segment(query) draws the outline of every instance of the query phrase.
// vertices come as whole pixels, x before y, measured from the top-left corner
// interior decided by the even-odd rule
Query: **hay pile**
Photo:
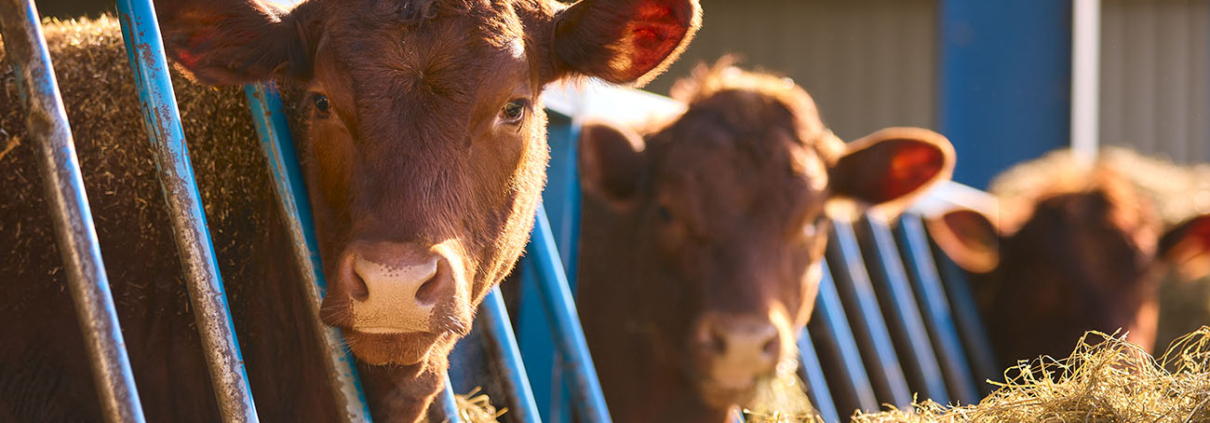
[[[1174,342],[1157,361],[1137,346],[1124,341],[1123,337],[1092,333],[1085,336],[1070,357],[1060,360],[1044,358],[1008,370],[1002,387],[977,405],[951,408],[928,401],[914,405],[913,410],[895,410],[870,414],[856,413],[853,423],[930,422],[1063,422],[1134,423],[1138,422],[1175,423],[1210,422],[1210,327],[1203,328]]]

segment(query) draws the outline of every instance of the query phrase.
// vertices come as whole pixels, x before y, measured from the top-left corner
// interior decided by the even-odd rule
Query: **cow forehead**
[[[828,180],[825,162],[815,149],[802,143],[787,132],[772,131],[757,139],[740,139],[743,135],[712,132],[680,135],[666,147],[656,173],[657,189],[665,202],[684,202],[707,220],[711,214],[723,220],[757,213],[766,217],[789,216],[817,209],[821,211]]]

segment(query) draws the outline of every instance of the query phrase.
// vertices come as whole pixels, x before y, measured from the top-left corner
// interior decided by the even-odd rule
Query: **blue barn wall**
[[[954,179],[959,182],[985,189],[992,177],[1017,162],[1034,158],[1050,150],[1069,145],[1070,117],[1071,40],[1071,1],[1042,0],[988,1],[942,0],[940,6],[939,129],[954,142],[958,158]]]

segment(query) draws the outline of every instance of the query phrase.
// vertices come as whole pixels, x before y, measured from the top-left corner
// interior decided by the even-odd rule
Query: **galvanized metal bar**
[[[439,422],[452,423],[461,423],[461,418],[459,413],[459,409],[448,373],[445,378],[443,391],[439,392],[433,403],[430,407],[430,412],[439,414],[434,420]]]
[[[880,401],[903,409],[910,405],[912,398],[887,328],[886,322],[880,310],[875,292],[869,278],[861,252],[851,225],[844,222],[834,222],[827,254],[832,261],[839,264],[833,270],[841,300],[852,323],[853,332],[863,359],[868,368],[874,390]]]
[[[71,131],[36,8],[32,0],[2,0],[0,4],[0,26],[7,56],[15,69],[22,102],[26,111],[26,123],[30,139],[37,145],[39,167],[55,230],[56,239],[67,273],[68,284],[87,350],[95,384],[106,422],[141,422],[145,420],[107,277],[80,169]]]
[[[314,230],[309,200],[279,91],[273,81],[246,85],[245,92],[251,113],[273,180],[283,218],[290,236],[294,262],[298,269],[311,318],[310,325],[323,345],[319,346],[325,352],[324,365],[338,406],[344,410],[343,421],[353,423],[371,421],[371,416],[360,385],[354,361],[346,349],[341,331],[326,325],[320,320],[319,310],[327,287]]]
[[[938,359],[954,400],[962,404],[973,404],[978,402],[980,397],[975,387],[977,383],[972,376],[967,358],[954,323],[954,317],[942,287],[928,243],[920,217],[914,214],[904,214],[895,231],[907,269],[916,292],[925,323],[928,327]]]
[[[484,323],[488,337],[493,344],[502,378],[501,384],[505,387],[509,408],[510,421],[520,423],[540,423],[541,421],[537,406],[522,359],[502,295],[498,286],[493,288],[481,306],[478,318]]]
[[[835,406],[840,412],[849,413],[856,409],[867,411],[876,411],[879,405],[841,301],[826,259],[822,264],[823,268],[814,316],[808,325],[808,334],[813,337],[816,353],[825,367],[825,375],[835,372],[840,373],[832,378],[831,392]]]
[[[798,370],[800,378],[805,382],[808,396],[826,423],[839,423],[839,416],[837,412],[821,365],[808,329],[804,328],[799,333],[797,343],[800,361]]]
[[[258,420],[233,325],[199,193],[190,163],[154,7],[150,0],[117,0],[117,7],[128,56],[137,87],[161,185],[164,191],[187,284],[214,390],[222,417],[227,422],[245,422]]]
[[[913,390],[927,398],[942,404],[950,403],[950,396],[921,315],[891,231],[886,225],[866,215],[857,224],[861,247],[883,311],[890,317],[886,321],[892,341],[900,355],[902,367]]]
[[[532,235],[524,260],[527,270],[533,272],[545,307],[555,331],[555,339],[566,372],[571,375],[573,400],[580,423],[607,423],[611,420],[579,320],[573,300],[554,241],[544,207],[539,205]]]

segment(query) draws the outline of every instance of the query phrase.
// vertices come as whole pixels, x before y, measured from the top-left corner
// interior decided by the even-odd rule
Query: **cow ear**
[[[1210,273],[1210,214],[1193,217],[1189,219],[1170,230],[1161,237],[1158,247],[1158,254],[1162,261],[1175,267],[1181,276],[1188,279],[1195,279],[1203,277]]]
[[[554,60],[557,74],[561,76],[573,73],[596,77],[614,83],[633,83],[640,86],[650,81],[674,61],[691,41],[701,23],[701,10],[697,0],[583,0],[558,13],[555,19],[554,46]]]
[[[627,210],[636,203],[644,170],[646,166],[646,156],[644,151],[644,142],[640,135],[629,129],[604,123],[585,123],[581,128],[579,138],[579,166],[582,188],[587,195],[591,195],[605,202],[617,210]]]
[[[321,5],[315,1],[306,1],[289,11],[259,0],[158,0],[155,5],[168,54],[198,81],[209,85],[226,85],[241,84],[276,77],[300,79],[310,77],[316,37],[321,27]]]
[[[834,197],[829,199],[829,203],[854,203],[874,207],[888,217],[892,217],[901,211],[916,197],[937,183],[950,179],[955,161],[953,147],[946,138],[935,132],[919,128],[888,128],[847,144],[845,153],[829,171],[829,184]]]
[[[1000,232],[996,225],[984,214],[968,209],[954,209],[926,219],[926,225],[931,236],[941,250],[962,268],[975,273],[988,273],[998,266],[1000,259],[999,243]]]

